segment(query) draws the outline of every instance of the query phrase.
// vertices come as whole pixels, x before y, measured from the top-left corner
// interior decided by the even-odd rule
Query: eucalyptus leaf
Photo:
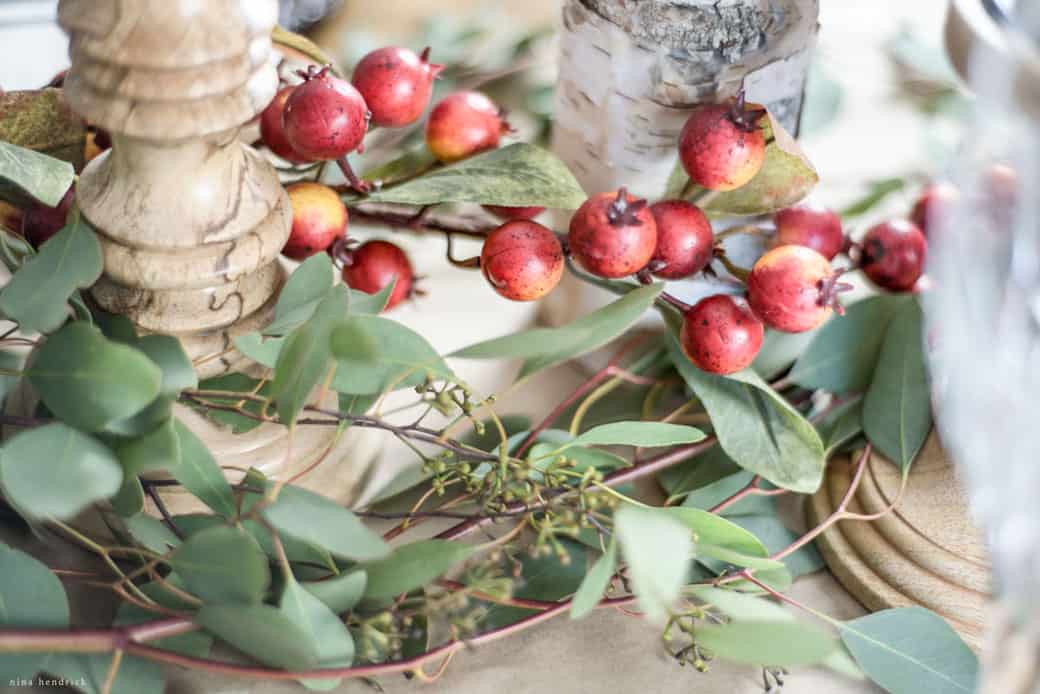
[[[684,507],[666,507],[661,510],[674,518],[693,531],[696,545],[706,544],[729,549],[746,555],[763,557],[768,556],[767,548],[753,533],[731,521],[709,512],[694,508]]]
[[[870,385],[890,320],[907,301],[906,297],[895,295],[878,295],[848,306],[846,315],[829,321],[818,333],[792,369],[788,379],[807,389],[821,389],[836,393],[843,393],[864,390]]]
[[[258,332],[249,332],[234,337],[235,348],[243,355],[255,362],[272,369],[276,366],[281,350],[289,337],[266,337]]]
[[[678,499],[702,489],[709,489],[708,494],[685,505],[707,509],[727,498],[731,493],[722,495],[709,492],[715,484],[743,473],[747,478],[744,483],[753,476],[733,462],[720,446],[714,446],[658,474],[658,481],[672,500]],[[739,490],[739,486],[732,491]]]
[[[145,472],[164,469],[174,469],[181,461],[180,439],[173,419],[169,419],[152,431],[145,435],[131,439],[117,441],[113,447],[126,476],[135,476]]]
[[[881,352],[874,378],[864,400],[863,421],[865,434],[881,454],[902,468],[905,474],[926,440],[932,426],[930,391],[924,353],[923,316],[917,301],[909,301],[903,304],[890,323]]]
[[[417,177],[429,171],[439,164],[437,160],[427,147],[424,145],[406,152],[397,158],[365,171],[360,178],[378,184],[380,188],[397,184],[405,180]]]
[[[581,434],[567,445],[587,446],[598,445],[616,445],[642,447],[666,447],[699,442],[705,438],[704,433],[693,427],[660,422],[640,421],[636,422],[620,422],[602,425],[591,429]]]
[[[332,385],[338,392],[356,394],[377,394],[389,389],[397,389],[419,385],[428,379],[455,382],[458,378],[427,341],[416,332],[390,319],[371,315],[355,315],[337,325],[332,331],[331,343],[337,366]]]
[[[52,424],[22,431],[6,442],[0,454],[0,478],[5,495],[23,514],[39,519],[54,518],[64,521],[73,517],[92,503],[106,499],[117,493],[122,485],[123,473],[113,452],[98,440],[63,423]]]
[[[649,309],[664,288],[663,284],[658,283],[634,289],[624,296],[608,305],[559,328],[539,328],[482,342],[463,349],[451,355],[459,358],[476,359],[521,358],[526,359],[518,377],[522,379],[544,369],[577,357],[599,348],[625,332]]]
[[[212,509],[226,518],[233,518],[237,513],[231,488],[221,469],[203,442],[180,421],[175,421],[174,428],[178,439],[179,461],[169,471],[173,477],[193,495]]]
[[[241,373],[230,373],[200,382],[199,388],[204,391],[220,391],[240,393],[244,395],[255,395],[266,398],[270,397],[270,383],[252,378]],[[212,409],[189,402],[192,407],[210,420],[228,428],[235,434],[242,434],[253,430],[261,425],[262,421],[234,412]],[[247,413],[258,417],[263,406],[260,402],[253,400],[243,400],[233,398],[207,398],[207,402],[225,406],[232,406],[242,402],[242,408]]]
[[[368,575],[364,593],[364,599],[379,601],[387,600],[425,585],[443,574],[456,564],[466,559],[476,551],[476,547],[446,540],[431,539],[396,547],[390,556],[378,561],[366,563],[363,567]]]
[[[852,202],[841,211],[841,215],[847,219],[861,216],[873,210],[885,201],[888,197],[905,189],[908,182],[902,178],[890,178],[876,181],[869,184],[868,191],[860,198]]]
[[[197,388],[198,378],[190,360],[179,340],[172,336],[154,334],[140,337],[132,345],[142,352],[160,368],[162,376],[160,392],[168,396],[177,396],[182,390]]]
[[[616,542],[611,542],[608,546],[606,551],[591,567],[573,599],[570,612],[572,619],[580,619],[593,611],[603,597],[606,590],[615,571],[617,550]]]
[[[353,638],[340,618],[320,600],[302,587],[292,576],[287,575],[279,604],[279,610],[294,624],[309,636],[310,643],[308,649],[317,652],[318,667],[327,668],[349,667],[353,661],[355,650]],[[304,680],[300,683],[309,689],[319,691],[328,691],[337,687],[341,680],[332,679],[328,680]]]
[[[318,253],[301,263],[293,272],[282,289],[275,307],[275,315],[270,324],[264,329],[263,334],[271,336],[284,336],[312,317],[320,302],[328,295],[333,284],[334,271],[330,257],[325,253]]]
[[[313,640],[307,632],[279,609],[265,604],[245,605],[205,605],[195,616],[194,621],[208,631],[247,655],[266,665],[287,670],[304,670],[316,668],[319,663],[319,656]]]
[[[256,541],[243,530],[228,526],[216,526],[193,535],[175,549],[169,560],[170,565],[184,581],[190,591],[207,603],[228,604],[248,604],[259,603],[271,580],[267,559]]]
[[[650,622],[656,625],[663,625],[679,596],[686,577],[687,565],[693,553],[693,546],[689,530],[675,518],[660,510],[625,505],[616,512],[614,518],[616,536],[629,568],[631,581],[640,606]]]
[[[122,520],[128,532],[142,547],[160,555],[165,554],[171,549],[181,544],[181,540],[160,520],[142,513]]]
[[[587,198],[580,185],[561,160],[546,150],[527,143],[515,143],[430,172],[424,175],[394,186],[373,192],[365,200],[369,202],[400,203],[412,205],[428,205],[446,203],[474,203],[514,207],[537,206],[570,210],[577,209]]]
[[[80,655],[69,653],[60,653],[52,656],[46,664],[45,671],[77,686],[85,694],[106,694],[105,685],[112,665],[112,655],[107,654],[93,655]],[[107,694],[163,694],[165,687],[165,677],[162,667],[157,663],[133,656],[125,656],[120,661],[120,666],[115,678],[108,689]]]
[[[73,322],[46,340],[36,354],[27,372],[31,384],[49,410],[65,422],[89,431],[100,431],[109,424],[131,416],[143,409],[159,395],[162,375],[158,367],[144,355],[131,347],[106,339],[96,327],[80,322]]]
[[[979,669],[977,657],[941,617],[923,608],[910,607],[886,610],[840,624],[840,636],[856,661],[868,676],[892,694],[916,694],[923,691],[932,694],[969,694],[975,691]]]
[[[120,517],[131,517],[142,512],[144,508],[144,491],[140,479],[135,476],[124,476],[123,482],[119,490],[110,500],[113,509]]]
[[[724,625],[705,625],[697,628],[697,642],[718,657],[732,662],[760,666],[776,666],[787,667],[820,663],[828,658],[838,648],[834,639],[817,628],[793,621],[736,620]]]
[[[65,591],[59,579],[42,563],[25,553],[0,542],[0,628],[16,628],[63,629],[69,626],[69,610]],[[44,667],[49,657],[47,653],[27,653],[23,654],[0,654],[0,682],[7,682],[14,679],[30,679]]]
[[[0,200],[10,202],[17,205],[24,205],[34,200],[51,207],[56,207],[74,182],[75,172],[72,164],[38,152],[0,140]]]
[[[520,574],[514,586],[513,596],[517,598],[555,602],[575,593],[580,587],[586,575],[586,552],[583,546],[577,542],[566,538],[559,538],[560,557],[555,553],[533,557],[526,553],[517,557],[520,567]],[[488,603],[484,606],[487,612],[481,623],[485,629],[495,629],[511,624],[538,612],[534,610]]]
[[[778,486],[802,493],[814,493],[821,483],[825,463],[823,443],[814,427],[752,371],[744,371],[729,377],[711,375],[696,369],[684,353],[673,333],[667,335],[668,346],[677,370],[703,404],[709,415],[722,448],[734,462]]]
[[[337,614],[345,613],[355,607],[362,598],[367,582],[367,573],[363,570],[354,570],[347,573],[320,581],[309,582],[301,584],[303,588],[326,605]]]
[[[191,657],[204,658],[209,654],[213,640],[212,636],[200,630],[150,641],[148,645],[167,651]],[[155,613],[128,602],[123,602],[118,609],[113,625],[118,626],[134,625],[150,622],[156,619]]]
[[[383,312],[396,286],[397,281],[396,278],[381,290],[374,294],[370,294],[353,289],[349,290],[350,302],[350,313],[353,315],[375,315]]]
[[[347,509],[322,496],[298,487],[286,485],[280,489],[276,501],[263,510],[263,517],[281,532],[300,540],[305,541],[326,549],[335,556],[356,561],[368,561],[380,559],[389,555],[390,549],[380,536],[365,526],[357,516]]]

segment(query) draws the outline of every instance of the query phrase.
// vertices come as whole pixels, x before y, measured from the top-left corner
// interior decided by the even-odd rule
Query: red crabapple
[[[541,298],[554,289],[561,279],[564,269],[564,257],[561,243],[554,233],[542,225],[526,220],[514,220],[505,223],[490,233],[485,240],[480,259],[480,266],[484,275],[495,291],[505,298],[516,301],[531,301]]]
[[[367,131],[370,114],[364,99],[355,87],[348,82],[332,75],[328,66],[316,70],[313,65],[306,75],[306,81],[295,87],[285,102],[283,121],[285,134],[291,147],[299,156],[315,161],[338,160],[359,149]]]
[[[655,252],[649,264],[652,275],[666,279],[680,279],[694,275],[706,268],[713,256],[714,237],[711,225],[705,214],[695,205],[679,200],[668,200],[656,203],[650,207],[656,225],[657,237]]]
[[[606,278],[619,278],[634,274],[645,267],[653,256],[657,243],[656,222],[646,202],[628,194],[624,187],[616,193],[602,193],[589,198],[571,218],[568,239],[571,254],[584,269],[595,275]]]
[[[413,124],[419,120],[429,103],[433,89],[433,82],[444,66],[428,63],[429,49],[425,50],[421,56],[406,48],[384,47],[368,53],[357,65],[352,76],[352,83],[361,94],[372,114],[372,124],[381,127],[397,128]]]
[[[701,106],[691,113],[681,133],[678,146],[681,163],[692,181],[705,188],[717,191],[729,191],[742,187],[756,176],[764,164],[766,148],[765,134],[758,123],[766,113],[762,108],[747,108],[742,94],[729,103]]]
[[[336,240],[345,236],[348,223],[348,212],[338,194],[327,186],[313,182],[302,182],[288,186],[287,191],[292,208],[292,227],[289,239],[282,252],[285,256],[297,260],[301,260],[328,249]]]
[[[370,294],[376,294],[396,281],[384,311],[389,311],[412,295],[415,277],[412,265],[404,251],[393,243],[378,240],[367,242],[349,252],[342,271],[342,276],[345,283],[353,289]]]
[[[811,204],[804,204],[779,211],[773,216],[776,229],[775,244],[779,246],[786,245],[797,245],[807,247],[817,251],[827,259],[832,260],[844,247],[845,239],[840,216],[833,211],[824,207]]]
[[[467,91],[453,93],[438,102],[431,112],[426,128],[426,143],[431,153],[442,163],[451,163],[497,147],[503,135],[511,131],[509,124],[505,121],[500,108],[485,95],[478,92]]]
[[[921,231],[927,238],[932,237],[942,221],[961,200],[960,190],[949,182],[937,182],[927,186],[913,208],[910,219]]]
[[[798,333],[812,330],[823,324],[835,310],[844,312],[837,300],[837,293],[852,287],[837,281],[841,273],[834,271],[825,257],[816,251],[803,246],[787,245],[770,250],[761,257],[754,266],[747,280],[748,300],[753,311],[769,327],[788,333]]]
[[[52,208],[40,203],[35,203],[25,209],[22,215],[22,224],[21,229],[22,235],[34,248],[38,248],[62,229],[66,224],[69,212],[75,198],[74,187],[70,187],[57,206]]]
[[[690,360],[701,370],[714,374],[727,375],[740,371],[751,365],[761,348],[764,337],[764,325],[752,312],[744,298],[727,295],[714,295],[701,300],[685,314],[681,335],[682,346]]]
[[[927,251],[927,241],[923,233],[914,223],[904,220],[896,220],[879,224],[870,229],[862,240],[861,266],[865,274],[878,286],[892,291],[903,292],[912,290],[923,274]]]
[[[532,206],[524,207],[514,207],[490,205],[483,205],[484,209],[495,216],[504,221],[517,220],[529,220],[536,217],[545,211],[545,207]]]
[[[309,160],[295,151],[289,141],[285,131],[283,118],[286,102],[297,86],[288,86],[281,89],[261,114],[260,119],[260,131],[263,142],[274,154],[283,159],[292,163],[299,164],[307,163]]]

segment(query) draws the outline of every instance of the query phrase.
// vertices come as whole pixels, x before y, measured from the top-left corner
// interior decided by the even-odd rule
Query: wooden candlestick
[[[90,163],[77,182],[77,204],[97,232],[104,256],[104,275],[91,292],[102,308],[129,317],[142,332],[172,334],[181,341],[201,378],[259,369],[233,348],[234,336],[261,328],[268,322],[286,274],[278,259],[291,227],[291,206],[274,167],[240,138],[240,132],[272,100],[279,83],[270,35],[277,18],[277,0],[61,0],[58,21],[69,34],[72,65],[65,82],[66,99],[87,121],[111,133],[113,147]],[[238,470],[255,466],[270,477],[299,478],[298,483],[342,502],[352,501],[378,448],[372,441],[373,432],[350,432],[341,437],[324,427],[299,430],[290,438],[285,427],[268,423],[245,435],[236,435],[183,406],[176,415],[202,438],[221,465]],[[200,510],[201,504],[188,493],[172,488],[162,493],[175,514]],[[335,408],[334,394],[326,405]],[[338,465],[349,456],[350,466]]]

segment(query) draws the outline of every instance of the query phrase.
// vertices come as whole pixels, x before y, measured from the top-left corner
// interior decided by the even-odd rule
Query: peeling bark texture
[[[717,101],[735,94],[744,80],[749,99],[767,104],[790,132],[796,131],[809,61],[817,30],[818,0],[564,0],[560,72],[556,107],[555,148],[590,192],[609,190],[625,183],[642,196],[659,197],[676,159],[676,142],[689,110],[697,104]]]

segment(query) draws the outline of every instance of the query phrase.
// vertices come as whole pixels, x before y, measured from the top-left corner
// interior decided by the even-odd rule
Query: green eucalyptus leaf
[[[180,442],[174,420],[168,419],[153,431],[143,436],[131,439],[117,441],[113,447],[126,476],[134,476],[150,471],[175,468],[181,460]]]
[[[393,185],[405,180],[417,177],[436,167],[438,163],[436,159],[425,145],[404,153],[400,157],[365,171],[361,179],[377,183],[382,187]]]
[[[210,652],[213,640],[212,636],[203,631],[199,630],[151,641],[147,645],[167,651],[191,657],[206,658]],[[114,626],[122,626],[135,625],[155,621],[156,617],[155,613],[141,608],[131,603],[123,602],[118,608],[114,622]]]
[[[258,332],[250,332],[239,335],[234,338],[234,345],[239,352],[253,361],[269,368],[275,368],[281,351],[289,337],[265,337]]]
[[[863,431],[863,401],[859,400],[836,412],[816,426],[825,440],[828,457],[838,451],[861,435]]]
[[[292,537],[326,549],[335,556],[356,561],[368,561],[380,559],[389,555],[390,548],[379,535],[366,527],[357,516],[347,509],[322,496],[301,488],[286,485],[282,487],[275,502],[263,510],[263,517],[279,531]]]
[[[325,253],[318,253],[300,264],[292,273],[280,293],[272,322],[264,329],[263,334],[270,336],[284,336],[311,318],[321,302],[328,294],[333,284],[334,271],[330,257]]]
[[[542,148],[526,143],[517,143],[493,150],[436,170],[414,179],[373,193],[365,199],[369,202],[402,203],[412,205],[426,205],[446,203],[474,203],[515,207],[536,206],[575,210],[588,198],[577,181],[561,160]]]
[[[616,512],[614,518],[616,536],[628,565],[634,591],[648,620],[655,625],[663,624],[679,596],[686,577],[688,562],[694,551],[689,530],[675,518],[659,510],[625,505]]]
[[[120,516],[125,518],[134,516],[144,511],[144,491],[139,477],[125,475],[120,489],[110,500],[113,510]]]
[[[711,487],[722,480],[744,473],[750,478],[753,473],[747,473],[729,458],[720,446],[715,446],[658,474],[658,480],[671,499],[679,499],[698,490]],[[728,494],[720,498],[706,497],[700,501],[686,505],[698,508],[710,508],[729,496]]]
[[[0,453],[0,478],[5,495],[24,514],[38,519],[51,518],[66,520],[73,517],[92,503],[106,499],[117,493],[122,485],[123,475],[117,459],[110,449],[94,438],[62,423],[55,423],[23,431],[7,441]]]
[[[450,356],[473,359],[521,358],[526,359],[518,378],[524,378],[536,372],[582,355],[601,347],[625,332],[650,308],[665,286],[659,283],[634,289],[621,298],[602,308],[559,328],[539,328],[482,342],[463,349]]]
[[[157,554],[165,554],[172,548],[179,546],[182,541],[160,520],[142,513],[123,519],[124,525],[132,537],[143,547]]]
[[[591,567],[573,599],[570,613],[572,619],[580,619],[592,612],[603,598],[606,590],[615,571],[617,556],[617,547],[616,542],[611,542],[608,546],[606,551]]]
[[[778,486],[802,493],[813,493],[821,483],[825,463],[823,443],[812,425],[752,371],[744,371],[729,377],[714,376],[701,371],[692,365],[673,334],[669,332],[666,339],[674,362],[680,374],[701,401],[709,415],[722,448],[734,462]]]
[[[86,694],[105,694],[105,685],[112,665],[112,655],[107,654],[95,655],[80,655],[68,653],[53,654],[47,663],[45,671],[68,682],[76,683],[77,688]],[[109,694],[163,694],[166,682],[162,667],[157,663],[133,656],[123,656],[116,676],[107,692]]]
[[[363,570],[356,570],[319,581],[303,583],[302,587],[326,605],[337,614],[342,614],[354,608],[362,599],[367,581],[367,573]]]
[[[75,172],[72,164],[38,152],[0,140],[0,199],[18,205],[23,205],[35,201],[51,207],[56,207],[74,182]]]
[[[693,531],[695,544],[699,547],[701,543],[726,548],[746,555],[763,557],[768,556],[767,548],[753,533],[731,521],[714,514],[699,509],[686,507],[665,507],[663,511]]]
[[[0,291],[0,312],[18,324],[23,332],[51,332],[61,326],[67,318],[69,298],[76,290],[86,288],[94,284],[102,273],[102,258],[100,246],[94,232],[81,215],[73,211],[67,225],[42,245],[38,253],[26,262]],[[3,164],[3,147],[4,143],[0,142],[0,170]],[[4,175],[0,172],[0,185]]]
[[[239,373],[231,373],[203,381],[198,385],[201,391],[220,391],[241,393],[245,395],[256,395],[266,398],[270,397],[271,387],[269,381],[261,381]],[[253,430],[260,426],[262,422],[235,412],[211,409],[192,403],[188,403],[196,410],[212,421],[229,428],[233,434],[242,434]],[[258,417],[263,406],[260,402],[249,400],[243,402],[242,408],[248,413]],[[208,401],[218,405],[233,406],[241,401],[233,398],[222,399],[216,398],[207,398]]]
[[[875,209],[890,196],[905,189],[908,182],[902,178],[890,178],[876,181],[869,184],[868,192],[862,197],[852,202],[841,211],[841,216],[847,219],[861,216]]]
[[[871,382],[888,325],[893,316],[907,301],[906,297],[895,295],[879,295],[858,302],[848,307],[846,315],[831,320],[821,329],[792,369],[788,379],[807,389],[821,389],[836,393],[842,393],[865,390]]]
[[[560,557],[555,553],[533,557],[525,553],[516,558],[520,565],[520,573],[514,586],[513,596],[522,599],[549,601],[558,601],[577,592],[586,576],[586,550],[580,543],[562,537],[559,541]],[[481,623],[485,629],[497,629],[539,612],[535,610],[487,603],[485,607],[486,613]]]
[[[770,556],[787,548],[799,538],[799,534],[793,532],[786,527],[775,513],[771,515],[760,514],[736,516],[731,517],[732,522],[760,539]],[[816,572],[824,567],[823,559],[814,544],[810,543],[784,558],[782,562],[793,578]]]
[[[623,445],[639,447],[666,447],[699,442],[705,438],[704,433],[693,427],[660,422],[638,421],[640,422],[619,422],[597,426],[583,433],[573,440],[569,445]]]
[[[318,667],[327,668],[349,667],[353,662],[355,650],[353,638],[340,618],[320,600],[305,589],[291,575],[285,577],[285,584],[279,603],[279,610],[306,634],[311,642],[309,650],[314,650],[318,657]],[[341,680],[306,680],[300,681],[306,688],[318,691],[328,691],[338,686]]]
[[[59,579],[43,564],[27,554],[0,542],[0,628],[18,628],[63,629],[69,626],[69,610],[65,591]],[[7,682],[13,679],[30,679],[44,667],[49,657],[46,653],[6,654],[0,654],[0,682]]]
[[[154,363],[160,368],[162,374],[161,393],[168,396],[175,396],[183,390],[196,388],[198,384],[197,375],[179,340],[171,336],[165,335],[147,335],[137,339],[133,345],[147,356]]]
[[[12,91],[0,95],[0,141],[26,148],[67,162],[80,169],[84,162],[86,134],[86,124],[72,109],[64,98],[62,89],[46,88],[38,90]]]
[[[268,666],[289,670],[308,670],[319,666],[319,656],[313,640],[305,630],[279,609],[265,604],[245,605],[205,605],[195,616],[194,621],[205,629],[245,654]]]
[[[175,421],[174,428],[178,439],[180,456],[178,462],[169,469],[170,474],[189,492],[212,509],[226,518],[232,518],[237,514],[232,490],[222,471],[205,445],[192,431],[179,421]]]
[[[252,537],[241,529],[228,526],[216,526],[202,531],[190,537],[175,549],[169,560],[170,566],[184,581],[191,592],[207,603],[225,603],[248,604],[259,603],[271,580],[267,559],[260,547]]]
[[[65,422],[88,431],[100,431],[110,424],[129,417],[141,411],[159,395],[162,375],[158,367],[144,355],[131,347],[108,340],[94,326],[74,321],[47,339],[36,354],[27,372],[31,384],[49,410]]]
[[[443,574],[456,564],[466,559],[476,551],[476,547],[455,542],[433,539],[396,547],[387,558],[363,565],[368,577],[363,598],[378,601],[387,600],[425,585]]]
[[[374,294],[370,294],[356,290],[351,289],[349,292],[350,300],[350,313],[353,315],[375,315],[380,313],[385,309],[391,295],[396,286],[397,281],[396,278],[380,291]]]
[[[355,394],[378,394],[390,388],[397,389],[419,385],[429,378],[433,380],[457,381],[455,374],[427,341],[416,332],[392,320],[373,315],[355,315],[340,323],[332,332],[331,343],[337,366],[332,387],[340,392]]]
[[[820,329],[801,333],[786,333],[771,329],[766,329],[762,346],[751,367],[766,381],[775,380],[788,370],[803,353],[816,336]]]
[[[892,694],[916,694],[923,691],[932,694],[969,694],[975,691],[979,669],[977,658],[960,637],[941,617],[923,608],[911,607],[886,610],[840,624],[840,636],[856,661],[868,676]]]
[[[923,318],[921,309],[915,300],[903,304],[890,323],[873,380],[865,397],[863,415],[864,430],[868,438],[882,455],[901,467],[905,473],[925,442],[932,427],[932,417],[929,385],[924,353]]]
[[[723,625],[705,625],[697,628],[697,642],[718,657],[732,662],[760,666],[777,666],[786,667],[816,664],[825,661],[838,647],[832,637],[815,627],[793,621],[736,620]]]

